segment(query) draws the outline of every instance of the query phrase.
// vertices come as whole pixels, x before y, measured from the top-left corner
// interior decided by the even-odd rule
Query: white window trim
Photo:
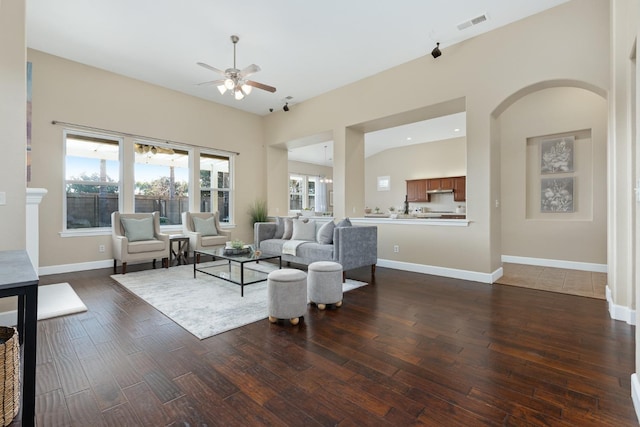
[[[124,138],[107,133],[109,132],[100,133],[77,130],[70,128],[65,128],[63,131],[63,143],[62,174],[63,178],[62,183],[63,206],[62,219],[62,231],[58,233],[62,237],[97,236],[111,234],[111,227],[100,227],[77,229],[67,229],[67,207],[66,186],[67,182],[66,177],[67,138],[68,134],[112,140],[118,143],[119,148],[118,153],[119,170],[118,185],[118,209],[122,212],[123,200],[122,195],[123,185],[122,181],[123,171],[123,154]]]

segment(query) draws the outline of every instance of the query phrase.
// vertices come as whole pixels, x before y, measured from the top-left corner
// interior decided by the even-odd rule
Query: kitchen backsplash
[[[458,206],[466,207],[466,202],[455,202],[453,199],[453,193],[442,193],[438,194],[431,194],[430,202],[423,202],[409,203],[410,212],[412,213],[424,207],[428,208],[429,211],[434,212],[455,212]]]

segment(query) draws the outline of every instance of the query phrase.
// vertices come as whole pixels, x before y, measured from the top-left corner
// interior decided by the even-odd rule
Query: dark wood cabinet
[[[407,180],[407,200],[410,202],[429,202],[429,195],[426,194],[427,188],[427,180],[423,179],[418,180]]]
[[[466,201],[466,177],[462,176],[463,177],[457,177],[451,178],[453,186],[453,191],[454,189],[453,195],[454,201],[459,202]]]
[[[434,178],[427,180],[427,190],[431,191],[436,190],[452,190],[454,187],[453,178]]]

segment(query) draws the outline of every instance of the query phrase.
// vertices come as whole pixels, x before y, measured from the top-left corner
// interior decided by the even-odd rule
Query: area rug
[[[267,318],[267,281],[244,286],[244,298],[240,294],[240,286],[212,276],[197,272],[194,280],[192,264],[164,269],[160,269],[113,275],[110,277],[148,303],[198,338],[203,339]],[[345,292],[368,284],[366,283],[348,279],[342,286]],[[277,268],[261,262],[258,268],[268,271]]]
[[[60,316],[72,314],[87,311],[87,307],[82,301],[72,288],[69,283],[60,283],[56,284],[38,286],[38,308],[37,316],[38,320],[42,320]]]

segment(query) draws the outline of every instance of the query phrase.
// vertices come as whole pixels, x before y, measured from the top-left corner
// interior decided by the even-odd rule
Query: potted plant
[[[380,213],[380,209],[379,207],[375,207],[375,213],[378,214]]]
[[[304,208],[302,211],[302,216],[305,217],[309,217],[314,215],[316,213],[310,208]]]
[[[366,208],[364,210],[365,214],[370,214],[372,211],[372,209],[368,207],[364,207]]]
[[[267,222],[268,213],[267,204],[264,200],[256,200],[249,208],[249,214],[251,218],[251,223],[252,227],[257,222]]]

